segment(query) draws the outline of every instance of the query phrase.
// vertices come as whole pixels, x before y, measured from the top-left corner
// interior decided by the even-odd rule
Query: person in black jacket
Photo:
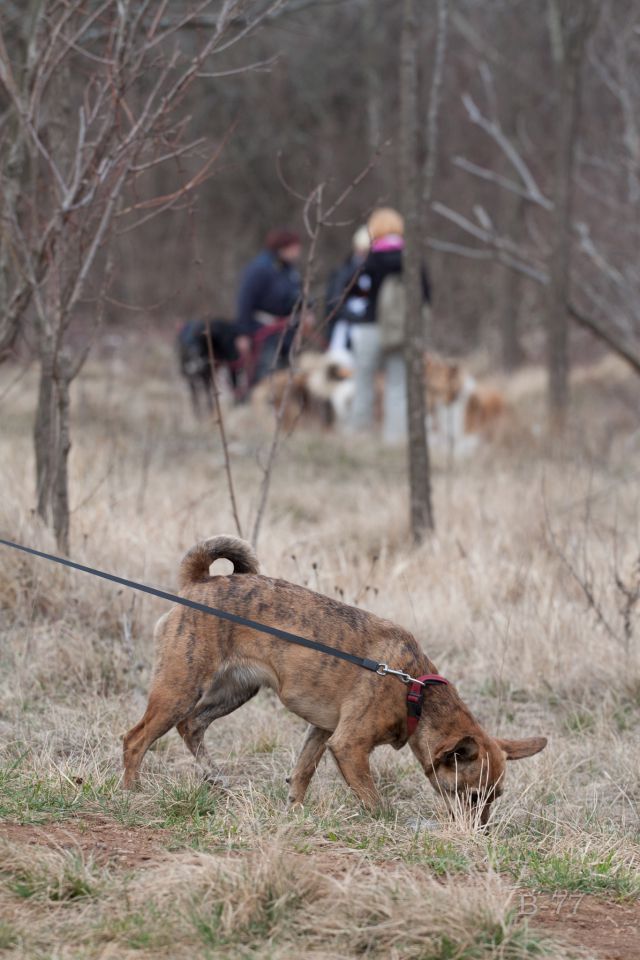
[[[301,252],[300,236],[292,230],[270,230],[265,242],[265,248],[245,268],[240,281],[237,304],[236,333],[236,347],[249,373],[250,385],[255,384],[275,368],[285,366],[295,331],[292,315],[301,298],[301,280],[297,265]]]
[[[385,348],[379,324],[378,306],[385,279],[392,277],[401,278],[404,243],[404,220],[393,208],[379,208],[372,213],[367,225],[372,247],[361,269],[361,279],[369,284],[366,310],[359,321],[352,324],[351,336],[355,365],[355,391],[351,420],[352,429],[359,431],[370,429],[374,423],[375,400],[375,375],[382,365],[385,373],[385,389],[383,423],[383,436],[386,443],[395,443],[403,440],[406,432],[406,372],[402,342],[391,349]],[[423,270],[423,295],[426,302],[430,302],[430,289],[426,271]]]
[[[327,321],[327,328],[328,351],[334,353],[344,353],[351,349],[350,329],[353,322],[359,322],[366,313],[370,282],[369,277],[362,277],[362,268],[370,248],[369,234],[366,226],[361,226],[355,233],[352,240],[352,252],[345,262],[332,273],[329,280],[325,297],[325,313]]]

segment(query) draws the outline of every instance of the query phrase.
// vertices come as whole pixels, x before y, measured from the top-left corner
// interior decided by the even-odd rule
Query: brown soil
[[[537,927],[557,940],[585,949],[589,956],[596,957],[600,960],[640,960],[640,901],[618,903],[575,893],[559,893],[552,896],[528,892],[522,894],[520,909],[522,915],[527,916],[532,927]]]
[[[170,832],[159,829],[150,830],[138,827],[124,827],[99,816],[86,816],[42,825],[24,825],[6,822],[0,824],[0,839],[29,844],[81,851],[84,856],[90,857],[98,864],[112,863],[122,867],[137,867],[151,860],[157,861],[166,855],[166,847],[171,837]]]

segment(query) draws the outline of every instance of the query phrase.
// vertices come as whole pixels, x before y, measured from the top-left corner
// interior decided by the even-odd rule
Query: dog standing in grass
[[[369,757],[374,747],[387,743],[399,749],[408,743],[434,788],[442,794],[452,810],[467,808],[486,824],[492,801],[502,793],[506,761],[531,756],[544,748],[547,739],[538,736],[518,741],[493,738],[483,730],[450,684],[427,687],[420,724],[410,736],[407,724],[406,687],[395,678],[380,676],[355,665],[183,606],[174,606],[156,624],[156,665],[145,716],[124,737],[125,787],[132,788],[138,781],[140,766],[148,747],[175,726],[197,761],[214,777],[218,774],[204,744],[204,735],[211,722],[236,710],[257,693],[261,686],[272,687],[284,705],[311,725],[290,778],[289,803],[302,803],[310,781],[326,749],[330,750],[345,780],[367,809],[374,810],[381,802],[370,770]],[[414,677],[437,672],[410,633],[391,622],[286,581],[260,575],[258,561],[250,545],[234,537],[218,536],[195,545],[183,558],[178,579],[183,597],[326,643],[353,654],[383,662]],[[209,576],[209,566],[220,557],[233,562],[233,575]]]

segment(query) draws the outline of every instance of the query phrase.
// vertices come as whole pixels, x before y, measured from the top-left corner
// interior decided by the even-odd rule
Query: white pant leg
[[[381,357],[380,338],[377,326],[373,323],[353,324],[351,331],[351,336],[355,365],[355,393],[353,401],[351,420],[351,427],[355,430],[365,430],[371,428],[374,422],[375,400],[375,376],[380,364]]]
[[[385,354],[384,363],[385,379],[383,431],[383,441],[388,444],[396,444],[406,440],[407,432],[406,364],[402,350],[394,350]]]
[[[350,328],[350,324],[344,320],[338,320],[334,325],[330,341],[327,352],[332,353],[347,353],[348,349]]]

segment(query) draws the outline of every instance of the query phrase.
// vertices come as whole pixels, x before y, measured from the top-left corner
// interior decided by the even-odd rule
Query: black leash
[[[314,641],[280,629],[262,624],[253,620],[130,580],[53,555],[0,538],[0,544],[98,577],[169,601],[257,631],[352,663],[363,668],[381,675],[391,674],[398,675],[402,680],[406,675],[401,671],[393,671],[383,663],[351,654],[317,641]]]

